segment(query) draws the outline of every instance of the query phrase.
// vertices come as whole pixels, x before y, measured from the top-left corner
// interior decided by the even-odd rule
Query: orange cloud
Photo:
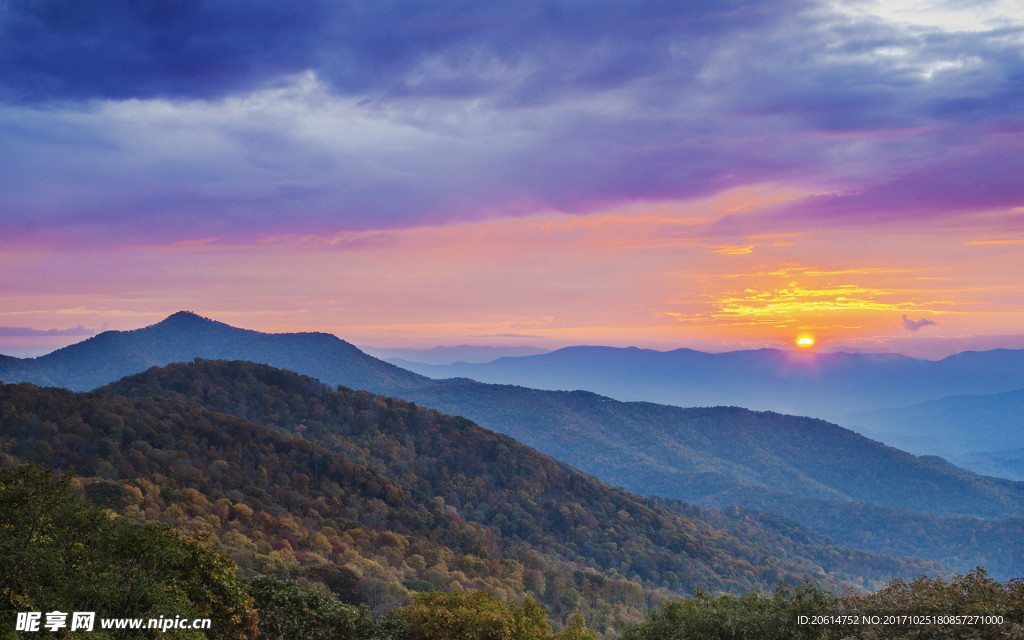
[[[852,229],[838,239],[830,229],[751,235],[708,235],[711,224],[732,210],[742,216],[780,197],[766,189],[733,191],[701,202],[637,204],[586,216],[551,213],[408,228],[267,237],[256,243],[227,245],[213,236],[177,245],[98,250],[83,246],[77,253],[0,255],[0,266],[24,276],[8,280],[3,291],[5,310],[27,326],[58,326],[57,322],[126,329],[153,322],[178,309],[188,309],[243,326],[270,331],[325,330],[363,344],[423,346],[471,341],[521,340],[514,333],[545,346],[586,343],[673,347],[716,344],[723,348],[790,343],[796,328],[813,329],[818,338],[903,335],[900,316],[945,315],[935,332],[1014,332],[1023,318],[1016,243],[1001,237],[966,245],[962,235],[942,232],[858,233]]]

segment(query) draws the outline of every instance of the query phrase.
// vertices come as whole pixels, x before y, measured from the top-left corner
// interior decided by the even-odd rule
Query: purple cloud
[[[909,319],[905,313],[902,317],[902,323],[905,329],[916,332],[923,327],[937,324],[937,322],[924,318],[916,320]]]
[[[1011,136],[1008,141],[980,142],[975,145],[951,145],[934,161],[919,161],[921,166],[890,176],[865,176],[864,180],[874,180],[859,188],[809,197],[777,207],[764,213],[750,216],[729,216],[713,226],[714,232],[724,234],[747,233],[757,229],[812,229],[821,226],[870,226],[882,224],[929,221],[934,222],[993,210],[1008,209],[1024,205],[1024,158]]]
[[[73,328],[60,330],[56,329],[41,330],[25,327],[0,327],[0,336],[7,337],[59,336],[92,336],[98,332],[94,329],[88,329],[80,325]]]
[[[1024,61],[1014,40],[996,32],[960,33],[908,29],[837,14],[807,0],[674,3],[663,0],[572,2],[518,0],[498,6],[472,2],[246,3],[208,0],[81,3],[10,1],[0,28],[0,207],[6,243],[162,243],[209,236],[244,242],[264,235],[392,227],[553,209],[581,214],[632,201],[694,198],[749,184],[791,180],[835,191],[762,217],[726,221],[721,228],[828,221],[844,223],[939,216],[1021,203],[1021,156],[1010,130],[1019,119]]]
[[[629,3],[599,0],[582,5],[567,1],[520,0],[499,6],[462,0],[424,1],[262,3],[250,4],[221,0],[188,0],[181,2],[115,0],[87,7],[69,0],[38,2],[11,0],[0,30],[0,83],[9,99],[32,101],[97,98],[176,97],[210,99],[267,86],[285,76],[313,69],[341,94],[463,97],[520,87],[517,100],[530,101],[545,93],[558,94],[570,86],[594,88],[616,86],[635,77],[638,70],[662,71],[671,61],[665,50],[681,37],[695,40],[690,52],[709,51],[707,44],[714,36],[744,29],[808,6],[807,1],[726,0],[674,3],[663,0],[640,0]],[[433,74],[423,74],[425,60],[436,63]]]

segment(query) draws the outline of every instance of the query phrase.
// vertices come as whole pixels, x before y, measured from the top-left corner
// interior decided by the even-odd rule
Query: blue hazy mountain
[[[584,389],[622,400],[641,400],[681,406],[707,406],[726,405],[835,419],[850,413],[882,408],[903,407],[955,394],[983,394],[1005,392],[1024,387],[1024,350],[999,349],[985,352],[963,352],[936,362],[893,354],[793,352],[769,349],[708,353],[687,349],[660,351],[646,349],[579,346],[528,357],[504,358],[485,364],[456,364],[440,366],[408,365],[411,370],[436,378],[463,377],[490,383],[519,385],[552,390]]]
[[[416,384],[423,377],[367,355],[349,343],[327,333],[297,333],[271,334],[237,328],[182,310],[153,325],[133,331],[106,331],[84,341],[36,358],[0,360],[0,380],[8,382],[29,382],[42,386],[58,386],[77,391],[89,390],[151,367],[192,360],[196,358],[255,361],[303,373],[324,380],[338,377],[337,371],[343,371],[349,387],[362,388],[384,384]]]
[[[997,475],[1024,479],[1024,399],[1024,388],[1008,392],[984,395],[958,395],[933,400],[910,407],[863,412],[849,415],[843,419],[843,423],[900,448],[917,453],[930,453],[942,456],[969,467]]]
[[[441,365],[459,363],[486,363],[505,357],[521,357],[546,353],[550,350],[527,346],[482,346],[472,345],[440,346],[427,349],[399,348],[384,348],[359,345],[360,350],[375,357],[403,367],[407,364],[414,365],[418,364]]]
[[[961,466],[983,474],[1007,478],[1024,482],[1024,447],[1015,449],[1000,449],[988,451],[967,452],[956,456]]]
[[[887,507],[953,515],[995,518],[1024,516],[1024,485],[977,477],[960,469],[940,467],[822,420],[724,406],[687,408],[642,402],[622,402],[590,392],[542,391],[521,386],[486,384],[464,379],[432,380],[367,355],[338,337],[320,333],[269,334],[237,328],[181,311],[152,326],[132,331],[110,331],[39,358],[19,360],[0,371],[1,379],[87,390],[149,368],[197,358],[253,361],[309,375],[324,382],[400,397],[471,419],[632,491],[709,504],[743,501],[766,490],[827,500],[872,502]],[[689,355],[728,376],[736,374],[738,361],[762,372],[778,367],[779,352],[765,351]],[[550,357],[578,362],[577,352],[593,353],[617,361],[637,354],[645,361],[651,354],[633,350],[579,348],[551,353]],[[819,372],[848,359],[825,353],[816,360]],[[928,364],[898,357],[874,358],[901,366]],[[553,365],[548,356],[533,356],[516,361],[543,359]],[[806,377],[805,368],[791,375]]]

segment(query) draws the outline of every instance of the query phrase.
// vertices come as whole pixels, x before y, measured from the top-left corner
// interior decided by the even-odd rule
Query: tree
[[[332,564],[311,567],[305,573],[311,579],[321,582],[326,586],[344,603],[356,605],[366,603],[365,599],[356,591],[360,580],[358,575],[350,569]]]
[[[807,582],[794,589],[780,585],[771,597],[755,590],[740,596],[729,594],[717,597],[700,592],[689,598],[669,601],[651,615],[641,624],[632,626],[624,632],[620,640],[743,640],[754,638],[761,640],[813,640],[820,637],[821,627],[799,623],[799,616],[811,616],[831,610],[835,605],[837,598]]]
[[[851,616],[877,616],[879,624],[860,624],[856,626],[839,626],[828,629],[825,638],[859,638],[876,640],[912,637],[924,640],[954,638],[1024,638],[1024,582],[1018,579],[1002,583],[989,577],[983,568],[978,567],[964,575],[958,575],[949,580],[923,577],[909,582],[899,579],[893,581],[883,589],[867,595],[849,594],[842,599],[842,613]],[[955,620],[954,616],[980,616],[976,618]]]
[[[409,640],[547,640],[551,634],[551,628],[546,618],[544,609],[530,598],[520,605],[502,602],[490,591],[474,591],[467,593],[450,593],[430,592],[417,594],[413,604],[399,611],[398,615],[406,624]]]
[[[585,620],[582,614],[576,612],[569,618],[569,623],[565,629],[553,636],[553,640],[600,640],[600,634],[593,630],[587,628]]]
[[[34,466],[0,469],[0,604],[2,629],[14,629],[14,613],[26,611],[91,611],[102,617],[175,618],[211,618],[212,628],[207,632],[193,631],[186,637],[237,640],[253,637],[256,631],[256,614],[238,580],[232,560],[164,526],[137,525],[80,501],[72,492],[67,478],[54,480],[50,471]],[[95,631],[95,638],[118,637],[118,633]]]
[[[343,603],[335,597],[295,583],[268,576],[260,576],[249,583],[249,590],[259,614],[260,637],[269,640],[371,640],[378,637],[378,626],[370,616],[367,607],[358,607]]]

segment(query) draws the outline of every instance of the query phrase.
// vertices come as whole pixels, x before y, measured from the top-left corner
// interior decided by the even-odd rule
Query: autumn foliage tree
[[[988,576],[984,569],[977,568],[963,575],[958,575],[949,580],[923,577],[912,581],[894,580],[885,588],[870,594],[850,594],[842,599],[842,613],[878,623],[838,626],[828,629],[827,640],[852,639],[872,640],[912,638],[924,640],[944,640],[948,638],[979,639],[1024,638],[1024,581],[1017,579],[1002,583]]]
[[[399,616],[404,621],[409,640],[548,640],[551,635],[551,628],[543,608],[530,598],[520,605],[500,601],[491,591],[474,591],[467,593],[456,592],[452,593],[428,592],[417,595],[413,604],[400,611]]]
[[[553,640],[600,640],[600,635],[594,630],[588,629],[583,615],[576,611],[570,616],[568,624],[565,629],[553,636]]]

